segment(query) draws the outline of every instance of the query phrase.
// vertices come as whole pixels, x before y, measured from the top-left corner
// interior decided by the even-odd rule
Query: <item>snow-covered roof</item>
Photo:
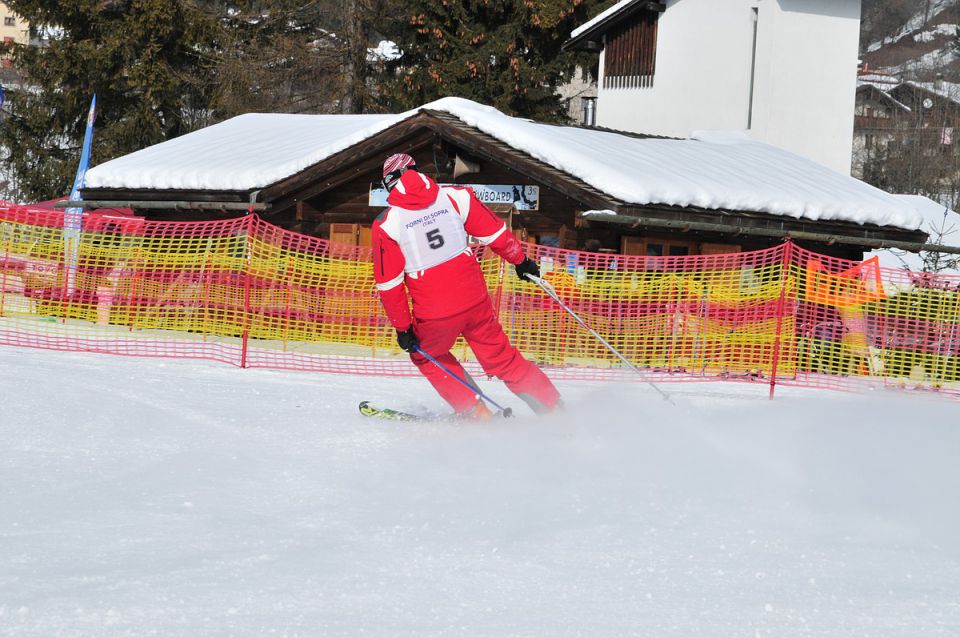
[[[98,188],[242,191],[264,187],[296,173],[387,128],[405,117],[396,115],[316,115],[248,113],[112,160],[91,169],[86,173],[85,188]]]
[[[896,107],[907,112],[911,112],[912,108],[889,95],[891,90],[902,84],[900,83],[892,84],[886,84],[869,81],[863,81],[858,78],[858,85],[857,89],[858,99],[862,89],[874,89],[879,96]]]
[[[954,102],[960,103],[960,84],[956,83],[942,81],[934,82],[926,82],[908,81],[903,84],[905,84],[916,87],[937,95]]]
[[[623,10],[630,5],[636,4],[639,0],[621,0],[587,22],[573,30],[570,34],[570,38],[575,38],[597,25],[611,18]]]
[[[892,196],[912,207],[923,217],[921,229],[929,234],[929,242],[960,248],[960,215],[948,207],[925,196],[905,194],[898,194]],[[892,268],[906,268],[918,272],[922,271],[924,264],[921,254],[893,249],[877,249],[866,254],[865,258],[878,256],[881,266]],[[959,269],[950,269],[944,272],[950,274],[960,273]]]
[[[880,73],[864,73],[857,76],[858,84],[868,84],[880,87],[893,87],[900,84],[901,80],[896,76]]]
[[[917,88],[956,103],[960,104],[960,83],[955,83],[942,81],[932,82],[906,81],[893,83],[866,75],[860,75],[857,80],[858,90],[865,87],[871,87],[878,90],[884,96],[898,106],[908,111],[913,109],[889,95],[895,90],[902,86]]]
[[[505,115],[495,109],[460,98],[444,98],[412,111],[391,115],[321,115],[253,114],[243,115],[96,166],[87,173],[86,188],[117,189],[251,191],[281,181],[424,110],[442,111],[525,154],[584,182],[616,200],[635,205],[661,205],[760,212],[812,220],[830,220],[893,226],[914,230],[920,226],[921,218],[911,206],[872,186],[780,148],[741,136],[700,133],[689,139],[646,138],[604,130],[544,124]]]

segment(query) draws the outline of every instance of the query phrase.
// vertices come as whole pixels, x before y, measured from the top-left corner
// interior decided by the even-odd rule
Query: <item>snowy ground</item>
[[[547,419],[528,416],[486,424],[377,422],[358,416],[355,404],[365,397],[400,408],[441,409],[425,382],[238,369],[212,363],[150,360],[5,348],[0,353],[0,636],[79,636],[382,636],[921,637],[960,636],[960,429],[958,404],[939,397],[841,394],[784,390],[770,403],[764,385],[673,385],[674,407],[643,385],[561,384],[569,410]],[[526,413],[497,383],[488,382],[490,393]]]

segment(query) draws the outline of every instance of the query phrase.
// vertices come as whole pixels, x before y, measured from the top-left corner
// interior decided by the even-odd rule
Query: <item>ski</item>
[[[371,405],[369,401],[364,401],[359,404],[359,410],[362,415],[369,417],[398,421],[426,421],[433,420],[433,417],[417,415],[388,408],[381,408]]]

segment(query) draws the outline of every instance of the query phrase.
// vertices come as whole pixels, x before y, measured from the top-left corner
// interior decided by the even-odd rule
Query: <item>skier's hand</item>
[[[537,263],[528,257],[525,257],[523,261],[515,266],[516,271],[519,278],[524,281],[529,281],[525,275],[529,274],[539,278],[540,276],[540,271]]]
[[[412,325],[411,327],[403,331],[397,331],[397,340],[400,347],[404,350],[410,353],[415,353],[418,349],[420,345],[418,339],[414,333]]]

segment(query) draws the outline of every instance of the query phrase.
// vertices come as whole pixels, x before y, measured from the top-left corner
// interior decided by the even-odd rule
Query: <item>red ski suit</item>
[[[414,170],[407,170],[387,198],[391,207],[379,216],[372,226],[374,276],[381,300],[391,323],[399,332],[412,326],[422,348],[460,378],[469,378],[450,350],[459,336],[463,335],[486,373],[499,378],[537,412],[555,409],[559,399],[558,391],[539,368],[527,360],[509,342],[496,317],[481,270],[467,243],[468,235],[491,247],[496,253],[511,264],[519,264],[525,257],[522,248],[500,219],[479,201],[471,189],[460,187],[440,187],[430,178]],[[477,395],[435,366],[419,353],[412,353],[411,360],[445,400],[458,412],[472,408],[479,399]],[[408,303],[408,291],[413,304],[412,315]]]

